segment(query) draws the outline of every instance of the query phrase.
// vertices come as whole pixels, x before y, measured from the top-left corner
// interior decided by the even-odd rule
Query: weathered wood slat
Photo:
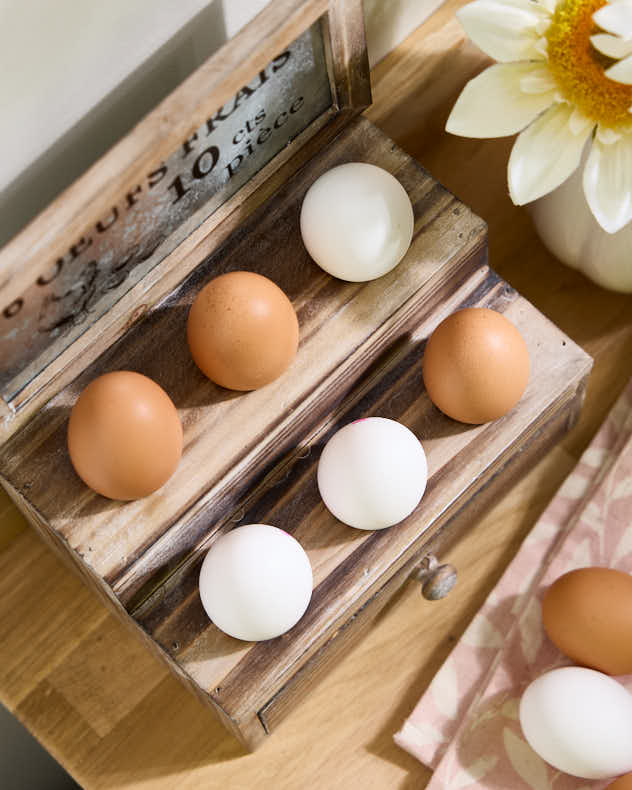
[[[424,539],[422,547],[356,612],[333,635],[256,714],[266,735],[272,733],[290,711],[305,698],[332,665],[339,660],[366,630],[391,598],[407,580],[412,570],[427,553],[443,552],[497,501],[507,487],[534,466],[546,451],[561,438],[578,419],[584,395],[584,382],[580,382],[577,391],[568,390],[564,402],[542,415],[530,436],[525,436],[519,452],[511,454],[505,464],[500,464],[484,486],[472,497],[466,500],[448,519],[443,521],[428,540]],[[265,737],[255,730],[258,739],[254,741],[254,746]]]
[[[172,525],[202,498],[233,501],[263,462],[287,449],[307,427],[328,410],[375,356],[410,328],[418,316],[445,296],[471,256],[483,257],[485,226],[370,124],[360,119],[277,193],[272,201],[252,216],[217,253],[202,263],[175,293],[159,305],[44,408],[18,436],[8,442],[0,460],[0,471],[100,577],[104,577],[122,599],[136,591],[140,577],[129,569],[169,531],[169,552],[176,550],[179,540]],[[134,369],[155,379],[171,395],[183,419],[186,452],[176,473],[160,491],[140,501],[115,505],[93,493],[75,476],[66,453],[65,434],[70,405],[87,382],[107,370]],[[379,164],[396,174],[411,195],[416,215],[415,240],[404,261],[389,275],[369,284],[352,284],[334,280],[310,261],[299,236],[298,217],[303,194],[318,175],[336,164],[360,159]],[[300,320],[301,344],[297,359],[284,376],[261,390],[246,394],[230,392],[212,384],[194,366],[186,345],[185,323],[189,304],[205,282],[219,273],[242,268],[257,271],[274,279],[295,303]]]
[[[407,568],[430,542],[439,542],[503,484],[504,469],[528,447],[543,447],[576,417],[591,359],[487,267],[486,225],[368,122],[359,119],[302,168],[167,297],[146,315],[9,441],[0,453],[0,473],[30,519],[151,647],[245,744],[256,745],[347,643],[405,578]],[[91,493],[72,472],[64,440],[69,409],[85,383],[105,371],[123,368],[137,370],[157,380],[174,399],[184,424],[185,448],[180,468],[160,492],[136,503],[114,503]],[[361,160],[374,163],[394,173],[410,194],[415,214],[415,237],[405,260],[387,276],[367,284],[337,282],[310,261],[300,239],[298,220],[302,196],[318,175],[338,163]],[[188,306],[201,287],[214,275],[243,267],[271,276],[290,296],[299,316],[301,343],[295,363],[278,381],[255,393],[233,393],[216,387],[198,372],[188,354],[184,332]],[[225,636],[207,619],[199,599],[197,579],[204,552],[219,535],[240,523],[274,523],[293,533],[304,546],[314,567],[315,592],[305,616],[289,633],[276,640],[252,645]],[[315,480],[319,451],[338,426],[368,414],[400,419],[422,439],[429,460],[429,482],[424,498],[412,517],[391,529],[372,533],[350,529],[331,517],[319,498]],[[522,331],[532,356],[532,375],[525,395],[511,414],[487,426],[463,426],[445,417],[430,403],[423,386],[421,360],[427,336],[447,314],[473,304],[503,311]]]
[[[0,264],[4,278],[3,295],[8,303],[14,298],[58,256],[63,255],[70,241],[78,239],[85,228],[87,210],[97,218],[106,216],[122,190],[133,188],[156,163],[167,157],[213,113],[227,101],[277,54],[328,9],[328,0],[281,0],[270,4],[261,14],[225,45],[139,123],[135,130],[122,140],[3,249]]]
[[[183,279],[204,257],[212,252],[259,206],[302,165],[352,120],[371,100],[361,0],[285,0],[269,4],[249,25],[216,53],[18,235],[0,251],[0,308],[5,308],[35,289],[40,276],[45,281],[74,255],[72,248],[92,249],[99,244],[94,227],[117,212],[116,217],[133,207],[137,215],[125,231],[129,238],[126,259],[138,258],[150,267],[138,283],[127,279],[129,285],[102,316],[97,312],[88,323],[77,322],[82,332],[73,330],[73,342],[26,364],[12,394],[2,390],[0,401],[0,442],[19,429],[39,408],[64,387]],[[162,211],[160,222],[151,203],[141,211],[135,204],[151,193],[164,163],[182,159],[183,147],[215,115],[223,111],[226,103],[273,63],[273,59],[313,27],[325,33],[322,42],[327,54],[330,103],[310,119],[304,117],[296,133],[233,194],[212,194],[196,209],[182,217],[172,203],[165,214],[174,218],[173,228]],[[102,262],[89,261],[88,254],[82,265],[100,267],[117,247],[113,250],[106,247]],[[35,305],[28,320],[33,326],[40,308]],[[154,229],[154,237],[142,239],[142,229]]]
[[[323,420],[295,451],[272,468],[263,469],[263,481],[235,511],[224,514],[209,513],[206,539],[178,569],[131,614],[232,719],[251,729],[253,717],[313,659],[356,611],[362,608],[406,563],[455,518],[526,445],[541,446],[568,427],[569,418],[577,416],[583,383],[591,365],[587,357],[516,293],[484,267],[472,270],[468,288],[463,284],[457,301],[451,300],[373,366],[337,409]],[[249,647],[220,633],[205,617],[197,590],[198,567],[210,542],[237,524],[261,522],[279,525],[293,533],[307,550],[313,565],[315,590],[307,614],[288,635]],[[458,306],[488,306],[504,312],[520,328],[532,353],[533,367],[532,378],[518,409],[497,422],[481,426],[462,426],[441,415],[426,396],[420,371],[423,347],[434,322]],[[415,515],[390,530],[367,533],[350,529],[333,518],[322,505],[315,482],[319,450],[340,425],[372,414],[400,420],[422,438],[429,460],[429,484]]]

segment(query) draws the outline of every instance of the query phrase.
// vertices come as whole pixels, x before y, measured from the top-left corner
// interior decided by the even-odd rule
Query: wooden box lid
[[[428,541],[454,522],[506,465],[552,426],[559,432],[576,417],[590,358],[487,268],[487,226],[375,127],[354,115],[370,101],[360,0],[277,0],[186,82],[0,254],[4,325],[0,335],[0,392],[4,394],[0,480],[42,534],[242,740],[255,746],[287,709],[297,687],[309,687],[314,662],[349,624],[362,621],[368,603],[394,587]],[[179,469],[159,491],[137,502],[113,502],[96,495],[74,474],[66,448],[67,416],[80,391],[97,375],[119,369],[137,370],[158,382],[172,398],[183,422],[185,445]],[[288,634],[265,643],[247,644],[224,635],[208,620],[200,604],[196,580],[205,550],[225,531],[246,522],[269,522],[294,533],[307,550],[314,569],[315,591],[306,615]],[[301,241],[298,220],[303,195],[316,178],[332,167],[350,161],[370,162],[391,172],[409,193],[415,216],[414,241],[394,271],[371,283],[348,283],[333,279],[311,261]],[[185,326],[189,305],[209,278],[239,268],[268,275],[288,294],[299,316],[301,347],[286,374],[262,389],[244,394],[218,388],[198,371],[187,350]],[[534,362],[530,386],[515,411],[489,426],[462,427],[439,414],[424,393],[420,364],[426,338],[445,315],[464,305],[487,305],[507,313],[525,335]],[[431,470],[426,494],[414,515],[387,531],[357,534],[325,511],[314,484],[319,448],[339,425],[366,414],[388,416],[409,425],[425,444]]]
[[[236,36],[207,61],[0,252],[0,442],[10,435],[189,273],[213,249],[304,162],[370,101],[369,74],[365,43],[361,0],[274,0]]]

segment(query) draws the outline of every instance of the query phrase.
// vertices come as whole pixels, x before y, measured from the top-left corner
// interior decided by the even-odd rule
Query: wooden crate
[[[171,668],[219,712],[226,724],[250,746],[256,745],[339,651],[364,626],[440,536],[467,525],[489,486],[495,496],[511,462],[524,462],[567,428],[577,416],[590,363],[588,356],[487,268],[485,225],[366,120],[354,122],[286,184],[181,285],[48,404],[3,447],[0,474],[11,495],[45,535],[130,624],[137,626]],[[116,369],[134,369],[156,379],[173,398],[184,424],[185,450],[178,471],[162,489],[147,498],[129,503],[111,502],[91,492],[72,472],[65,441],[68,412],[78,393],[94,376]],[[401,264],[384,278],[364,284],[336,281],[311,262],[301,242],[297,218],[305,190],[324,170],[347,161],[367,161],[390,170],[407,189],[415,210],[415,231],[412,246]],[[198,372],[188,354],[184,331],[188,305],[211,276],[243,267],[272,277],[292,299],[300,320],[301,344],[296,361],[280,379],[259,391],[238,395],[215,386]],[[219,535],[238,524],[263,522],[280,526],[294,534],[308,552],[314,568],[315,590],[307,613],[291,632],[269,642],[246,644],[223,634],[207,620],[199,599],[197,580],[202,555]],[[406,522],[373,534],[347,528],[330,515],[318,497],[315,475],[319,449],[338,426],[364,415],[382,415],[404,422],[421,438],[429,458],[429,482],[422,503]],[[486,426],[465,426],[446,418],[429,401],[423,387],[421,361],[425,339],[442,318],[464,305],[488,306],[504,312],[522,331],[532,356],[533,372],[525,395],[512,414]]]
[[[213,61],[224,77],[205,67],[106,160],[123,174],[111,184],[102,167],[89,174],[0,256],[5,292],[15,296],[27,279],[17,263],[23,253],[45,285],[50,277],[43,239],[62,251],[93,209],[98,217],[122,183],[132,183],[148,160],[134,161],[155,132],[159,136],[153,153],[166,152],[205,115],[253,73],[240,65],[236,77],[231,70],[250,45],[263,42],[263,49],[250,54],[249,69],[261,69],[277,51],[326,13],[334,103],[215,213],[205,204],[165,239],[170,253],[104,314],[4,405],[6,442],[0,450],[0,481],[43,536],[246,745],[255,748],[354,640],[429,550],[436,550],[469,525],[480,511],[575,421],[592,360],[487,267],[487,226],[390,140],[355,112],[368,101],[362,37],[356,26],[361,6],[354,0],[282,0]],[[138,370],[158,382],[174,400],[183,422],[185,445],[180,467],[163,488],[145,499],[127,503],[109,501],[91,492],[74,473],[66,449],[67,416],[80,391],[97,375],[117,369]],[[370,162],[390,171],[408,191],[415,213],[414,241],[403,261],[388,275],[370,283],[346,283],[328,276],[310,260],[300,238],[298,218],[303,195],[316,178],[329,168],[350,161]],[[237,524],[268,522],[292,532],[307,550],[314,569],[314,594],[306,614],[290,632],[274,640],[251,645],[224,635],[209,621],[201,606],[197,586],[200,561],[213,540]],[[245,394],[219,389],[198,371],[187,352],[185,327],[188,308],[198,291],[215,275],[237,269],[256,271],[273,279],[290,296],[300,321],[300,347],[295,362],[281,378],[260,390]],[[375,533],[352,530],[331,517],[319,498],[314,475],[320,449],[339,425],[366,415],[387,416],[407,424],[422,440],[429,460],[429,485],[417,510],[400,525]],[[523,333],[532,357],[532,375],[525,395],[510,415],[485,426],[463,426],[443,416],[428,400],[420,373],[424,342],[446,315],[465,305],[489,306],[505,313]],[[200,94],[209,78],[217,90],[190,119],[167,129],[164,118],[186,98]]]

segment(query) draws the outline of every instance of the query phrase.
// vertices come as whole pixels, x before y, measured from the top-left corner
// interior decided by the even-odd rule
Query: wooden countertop
[[[0,698],[85,788],[229,788],[233,790],[274,787],[280,790],[422,788],[431,773],[393,743],[393,737],[547,503],[586,446],[632,372],[632,298],[606,292],[554,260],[541,245],[524,210],[514,207],[507,196],[506,165],[512,140],[464,140],[443,133],[444,121],[463,83],[488,62],[464,37],[453,16],[459,1],[450,1],[373,70],[374,104],[366,115],[489,223],[491,266],[596,359],[580,424],[445,556],[459,568],[460,583],[447,599],[432,604],[421,599],[417,585],[409,581],[379,617],[371,630],[257,753],[248,755],[214,718],[105,608],[38,538],[6,498],[0,493]]]

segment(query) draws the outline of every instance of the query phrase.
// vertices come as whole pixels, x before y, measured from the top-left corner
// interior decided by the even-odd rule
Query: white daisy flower
[[[632,58],[632,0],[527,0],[475,0],[456,13],[471,40],[497,62],[465,85],[446,123],[447,131],[462,136],[482,138],[507,136],[520,132],[513,147],[508,166],[509,193],[513,202],[519,206],[545,195],[563,183],[578,167],[587,142],[591,146],[582,177],[585,195],[593,214],[606,232],[615,233],[632,220],[632,83]]]

